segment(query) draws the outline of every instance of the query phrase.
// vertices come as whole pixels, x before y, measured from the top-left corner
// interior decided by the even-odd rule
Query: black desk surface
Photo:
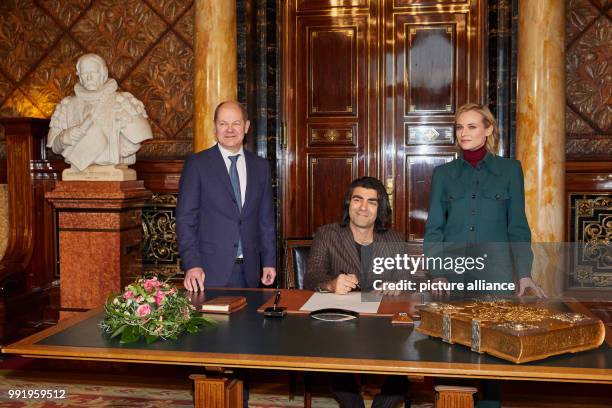
[[[559,381],[612,382],[612,349],[605,343],[597,349],[576,354],[566,354],[535,362],[518,365],[491,356],[478,354],[461,345],[451,345],[416,332],[412,326],[391,325],[389,317],[366,316],[351,322],[333,323],[317,321],[305,315],[288,315],[282,319],[264,318],[256,309],[273,295],[274,291],[229,291],[215,290],[209,292],[208,297],[239,294],[247,297],[248,307],[228,316],[214,315],[219,324],[196,334],[184,334],[174,341],[160,341],[148,345],[143,342],[122,344],[102,333],[98,325],[103,317],[103,311],[90,312],[91,316],[54,334],[51,328],[44,332],[5,348],[5,352],[47,357],[123,361],[160,362],[180,364],[234,366],[324,371],[340,371],[394,373],[467,377],[530,379],[551,379]]]

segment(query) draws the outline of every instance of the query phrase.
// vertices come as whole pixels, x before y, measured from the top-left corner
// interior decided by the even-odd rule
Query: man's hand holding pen
[[[335,293],[336,294],[346,294],[359,288],[359,281],[356,275],[350,274],[341,273],[333,280],[329,282],[326,289]]]

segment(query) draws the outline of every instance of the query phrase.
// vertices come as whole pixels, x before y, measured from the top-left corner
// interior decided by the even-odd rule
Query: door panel
[[[339,26],[327,28],[319,27],[307,27],[308,46],[306,49],[309,54],[307,69],[307,88],[310,93],[309,116],[335,117],[342,116],[356,117],[357,113],[357,63],[356,59],[357,51],[358,27],[353,25],[345,27]]]
[[[407,77],[403,79],[405,107],[404,115],[418,115],[426,113],[446,113],[453,110],[454,98],[454,90],[456,86],[454,44],[457,31],[455,24],[438,24],[434,25],[402,23],[404,40],[403,48],[399,51],[406,56],[405,68],[399,66],[398,71]]]
[[[455,158],[454,115],[457,107],[469,101],[481,102],[480,90],[484,81],[480,64],[484,57],[482,53],[482,27],[475,27],[484,11],[480,2],[473,2],[450,9],[447,4],[434,11],[423,9],[419,14],[406,7],[406,1],[396,8],[391,2],[386,4],[385,17],[391,19],[392,24],[387,24],[384,31],[385,57],[384,61],[385,83],[385,99],[382,117],[383,126],[382,145],[386,147],[383,166],[383,172],[387,185],[393,186],[394,206],[394,227],[405,234],[409,240],[422,241],[427,217],[431,177],[434,168]]]
[[[307,189],[310,193],[308,206],[309,210],[310,230],[314,232],[319,226],[333,222],[338,222],[340,218],[345,189],[358,174],[354,165],[356,159],[356,155],[337,155],[331,156],[314,154],[309,156],[308,161],[308,173],[309,173]]]
[[[281,179],[283,195],[282,222],[283,237],[310,237],[320,225],[338,220],[345,191],[352,179],[365,175],[379,177],[392,195],[395,228],[414,241],[423,238],[433,168],[455,158],[453,119],[456,108],[467,101],[482,101],[484,85],[484,0],[333,0],[287,0],[283,5],[282,45],[283,67],[282,115],[285,123],[284,166]]]
[[[372,55],[368,40],[371,36],[372,25],[368,9],[355,14],[338,16],[297,13],[294,17],[295,27],[287,39],[296,46],[289,52],[294,63],[290,71],[295,80],[289,79],[287,88],[295,88],[295,93],[286,93],[287,143],[285,189],[283,231],[285,236],[311,236],[318,226],[338,220],[341,214],[341,204],[345,191],[352,179],[366,174],[372,145],[371,135],[376,136],[377,117],[376,100],[370,96],[375,83],[377,55]]]
[[[406,227],[406,237],[411,241],[415,241],[421,239],[424,235],[427,216],[427,210],[429,206],[429,194],[431,190],[431,181],[432,169],[438,166],[449,162],[454,159],[455,155],[437,155],[431,154],[427,155],[411,154],[406,154],[405,169],[402,173],[406,174],[404,190],[406,193],[404,197],[407,216]]]

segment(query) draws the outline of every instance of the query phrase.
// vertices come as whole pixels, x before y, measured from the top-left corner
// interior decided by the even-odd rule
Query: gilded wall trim
[[[570,242],[582,244],[572,247],[570,261],[568,289],[595,289],[612,288],[612,194],[570,194],[569,198],[570,218]]]
[[[177,194],[153,194],[152,198],[146,203],[142,210],[143,248],[143,266],[145,271],[152,272],[162,276],[171,277],[183,274],[180,270],[178,247],[176,237],[176,221],[175,223]]]

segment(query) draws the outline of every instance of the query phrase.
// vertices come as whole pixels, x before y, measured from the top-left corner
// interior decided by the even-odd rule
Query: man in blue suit
[[[257,287],[260,280],[265,285],[273,284],[276,274],[276,242],[275,215],[273,206],[270,167],[267,161],[243,149],[243,141],[250,124],[244,107],[235,101],[227,101],[218,105],[214,115],[215,133],[218,143],[213,147],[190,156],[186,160],[180,181],[176,218],[177,236],[182,265],[185,272],[184,286],[189,291],[204,290],[204,285],[215,287]]]

